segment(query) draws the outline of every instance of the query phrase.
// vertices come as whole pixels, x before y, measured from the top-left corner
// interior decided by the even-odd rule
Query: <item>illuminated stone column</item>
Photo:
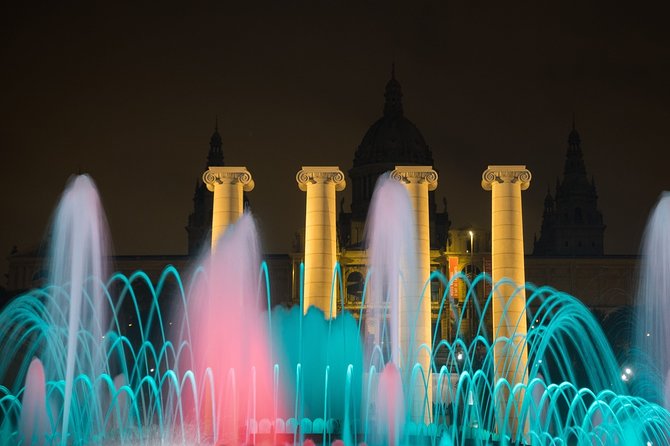
[[[211,247],[214,249],[218,240],[223,234],[228,226],[236,221],[243,214],[243,192],[248,192],[254,189],[254,182],[246,167],[210,167],[203,175],[203,180],[209,190],[214,192],[213,202]]]
[[[333,283],[333,272],[336,265],[336,191],[342,191],[346,185],[344,175],[337,166],[320,167],[305,166],[295,175],[300,189],[306,192],[305,246],[304,275],[304,307],[305,313],[311,304],[323,310],[327,318],[336,316],[337,287],[331,303],[331,291]]]
[[[410,276],[416,280],[416,284],[407,284],[409,290],[415,290],[416,296],[411,295],[401,296],[399,333],[401,354],[404,359],[410,350],[413,354],[413,360],[421,365],[426,375],[428,384],[427,405],[424,404],[424,394],[423,383],[416,383],[414,390],[414,403],[412,407],[412,420],[429,422],[432,409],[432,382],[430,374],[430,352],[425,349],[418,350],[420,346],[424,344],[430,349],[432,345],[431,308],[431,295],[430,284],[426,287],[423,296],[421,294],[430,275],[430,242],[428,198],[428,192],[436,189],[438,177],[437,172],[429,166],[397,166],[391,174],[392,178],[404,184],[408,193],[413,206],[416,226],[415,243],[417,256],[416,273]],[[414,363],[406,364],[400,363],[401,368],[409,372]],[[427,410],[422,421],[420,417],[423,410]]]
[[[494,365],[496,381],[501,378],[506,379],[511,387],[519,383],[527,383],[527,336],[525,282],[523,231],[521,192],[529,187],[532,173],[522,165],[499,165],[489,167],[482,175],[482,188],[492,191],[492,278],[495,287],[501,279],[510,279],[513,284],[502,284],[495,288],[492,305],[493,317],[493,335],[496,339],[507,337],[511,341],[506,343],[498,342],[494,343]],[[511,432],[517,433],[516,411],[513,411],[511,419],[498,421],[508,423]],[[514,401],[519,409],[523,402],[523,393]],[[502,404],[506,404],[508,398],[504,394]],[[523,286],[518,291],[516,286]]]

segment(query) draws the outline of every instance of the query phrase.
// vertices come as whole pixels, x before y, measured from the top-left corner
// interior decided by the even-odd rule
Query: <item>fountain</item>
[[[458,334],[469,301],[480,316],[471,343],[459,337],[404,344],[402,328],[417,323],[410,317],[405,325],[395,323],[421,304],[421,291],[411,273],[411,242],[411,222],[407,190],[390,178],[382,178],[375,193],[368,230],[372,262],[365,286],[366,312],[357,318],[340,310],[333,319],[318,308],[306,308],[272,308],[267,268],[261,261],[254,221],[247,213],[225,231],[212,255],[205,255],[186,276],[168,265],[155,283],[144,273],[105,275],[105,230],[95,188],[88,176],[78,176],[70,182],[59,207],[51,235],[53,250],[49,284],[12,300],[0,313],[0,443],[29,445],[140,444],[500,444],[622,444],[661,445],[670,443],[670,414],[663,406],[662,374],[655,395],[629,394],[610,346],[593,316],[577,299],[549,287],[521,286],[502,280],[495,284],[487,274],[472,279],[461,274],[449,279],[434,271],[428,280],[440,280],[448,291],[454,281],[464,281],[470,290],[455,323]],[[525,316],[530,328],[521,341],[511,333],[499,337],[484,325],[484,315],[490,313],[494,294],[502,287],[526,294]],[[517,349],[520,341],[527,352],[526,366],[507,365],[525,378],[517,384],[495,378],[498,346]],[[447,292],[439,298],[440,316],[453,307]],[[474,292],[482,281],[488,282],[491,296],[477,296]],[[519,430],[506,420],[517,420],[528,428]],[[333,288],[342,287],[335,267]],[[430,355],[427,364],[418,359],[421,354]],[[665,233],[669,221],[659,222]]]
[[[666,409],[670,409],[670,329],[664,317],[670,312],[670,242],[670,192],[664,192],[652,212],[644,234],[642,248],[642,261],[638,294],[637,316],[635,322],[634,336],[635,378],[631,384],[635,393],[659,404],[663,405]]]

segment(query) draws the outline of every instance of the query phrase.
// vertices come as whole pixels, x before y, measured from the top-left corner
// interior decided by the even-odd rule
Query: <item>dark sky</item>
[[[69,175],[80,170],[91,174],[97,183],[109,218],[116,254],[186,253],[185,223],[192,208],[192,191],[204,168],[210,136],[218,114],[226,164],[248,166],[257,186],[250,196],[268,252],[286,252],[297,229],[304,223],[304,193],[299,191],[294,178],[301,165],[339,165],[346,173],[365,131],[381,115],[384,89],[393,60],[403,88],[405,115],[417,125],[432,149],[440,178],[437,197],[447,196],[453,227],[490,225],[490,194],[480,189],[481,174],[490,163],[525,163],[533,174],[532,185],[523,195],[527,250],[539,228],[544,194],[562,172],[567,140],[574,111],[589,173],[595,176],[607,229],[605,249],[610,254],[637,252],[646,216],[661,191],[670,188],[669,162],[670,42],[666,12],[653,5],[573,1],[540,2],[398,1],[328,1],[224,2],[85,2],[74,4],[23,2],[0,9],[0,150],[0,252],[4,257],[14,243],[24,250],[38,244]]]

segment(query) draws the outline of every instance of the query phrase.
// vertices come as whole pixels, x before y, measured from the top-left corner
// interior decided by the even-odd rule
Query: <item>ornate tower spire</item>
[[[565,181],[573,181],[579,179],[582,177],[586,178],[586,171],[583,159],[583,155],[581,147],[581,138],[575,127],[575,122],[573,117],[572,129],[568,138],[568,147],[564,170]]]
[[[224,162],[222,148],[222,140],[218,130],[218,115],[215,122],[215,129],[210,139],[210,148],[207,161],[208,166],[223,166]]]
[[[189,215],[188,222],[186,229],[188,236],[188,251],[189,255],[199,255],[203,247],[208,245],[208,236],[212,227],[212,216],[213,208],[212,195],[202,181],[196,181],[196,184],[193,199],[193,212]],[[220,167],[224,166],[224,161],[222,147],[222,140],[218,130],[218,115],[215,120],[215,128],[209,143],[210,147],[207,158],[206,171],[210,167]]]
[[[603,217],[597,205],[597,194],[593,178],[589,180],[584,162],[580,136],[575,126],[575,120],[573,114],[572,127],[569,136],[562,181],[557,181],[555,194],[552,201],[549,191],[545,200],[545,206],[540,237],[535,245],[534,255],[595,256],[603,255],[604,228]]]
[[[392,63],[391,78],[388,82],[385,89],[385,95],[384,116],[394,117],[395,116],[403,116],[402,97],[402,92],[401,87],[395,76],[395,64]]]

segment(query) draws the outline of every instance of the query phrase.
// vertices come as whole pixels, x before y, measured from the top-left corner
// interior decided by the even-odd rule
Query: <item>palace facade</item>
[[[525,256],[526,281],[537,284],[545,284],[578,297],[601,318],[618,308],[633,305],[638,256],[613,256],[604,254],[604,218],[598,207],[595,180],[589,176],[584,162],[580,136],[573,124],[567,140],[567,148],[562,177],[556,184],[554,191],[547,190],[540,235],[534,242],[533,252]],[[364,229],[371,198],[378,177],[400,165],[435,166],[430,148],[416,125],[405,116],[402,103],[402,89],[393,71],[385,89],[382,116],[371,125],[355,151],[352,166],[348,171],[348,183],[352,191],[351,204],[341,201],[337,224],[338,259],[342,270],[344,294],[338,297],[337,308],[343,307],[357,316],[360,310],[366,273],[367,255],[365,250]],[[471,278],[482,272],[491,273],[491,228],[452,228],[446,200],[438,206],[434,192],[429,192],[430,247],[431,269],[440,271],[447,279],[460,272]],[[190,260],[196,257],[209,242],[212,219],[212,195],[198,177],[193,195],[193,210],[187,221],[188,255],[134,256],[115,256],[114,263],[117,270],[127,273],[142,269],[155,281],[165,265],[171,264],[186,272]],[[299,267],[304,258],[304,230],[299,230],[290,253],[266,256],[271,280],[271,294],[275,304],[292,305],[299,300]],[[431,285],[433,327],[437,322],[439,306],[445,290],[453,306],[442,314],[440,323],[441,337],[448,339],[458,335],[467,336],[468,326],[474,322],[472,308],[462,308],[467,289],[462,280],[447,289],[436,279]],[[6,287],[8,297],[40,285],[44,277],[41,253],[13,251],[9,257],[9,270]],[[217,126],[210,140],[206,166],[225,166],[223,142]],[[466,315],[464,332],[454,333],[453,315],[462,311]],[[491,291],[481,284],[476,295],[485,296]]]

